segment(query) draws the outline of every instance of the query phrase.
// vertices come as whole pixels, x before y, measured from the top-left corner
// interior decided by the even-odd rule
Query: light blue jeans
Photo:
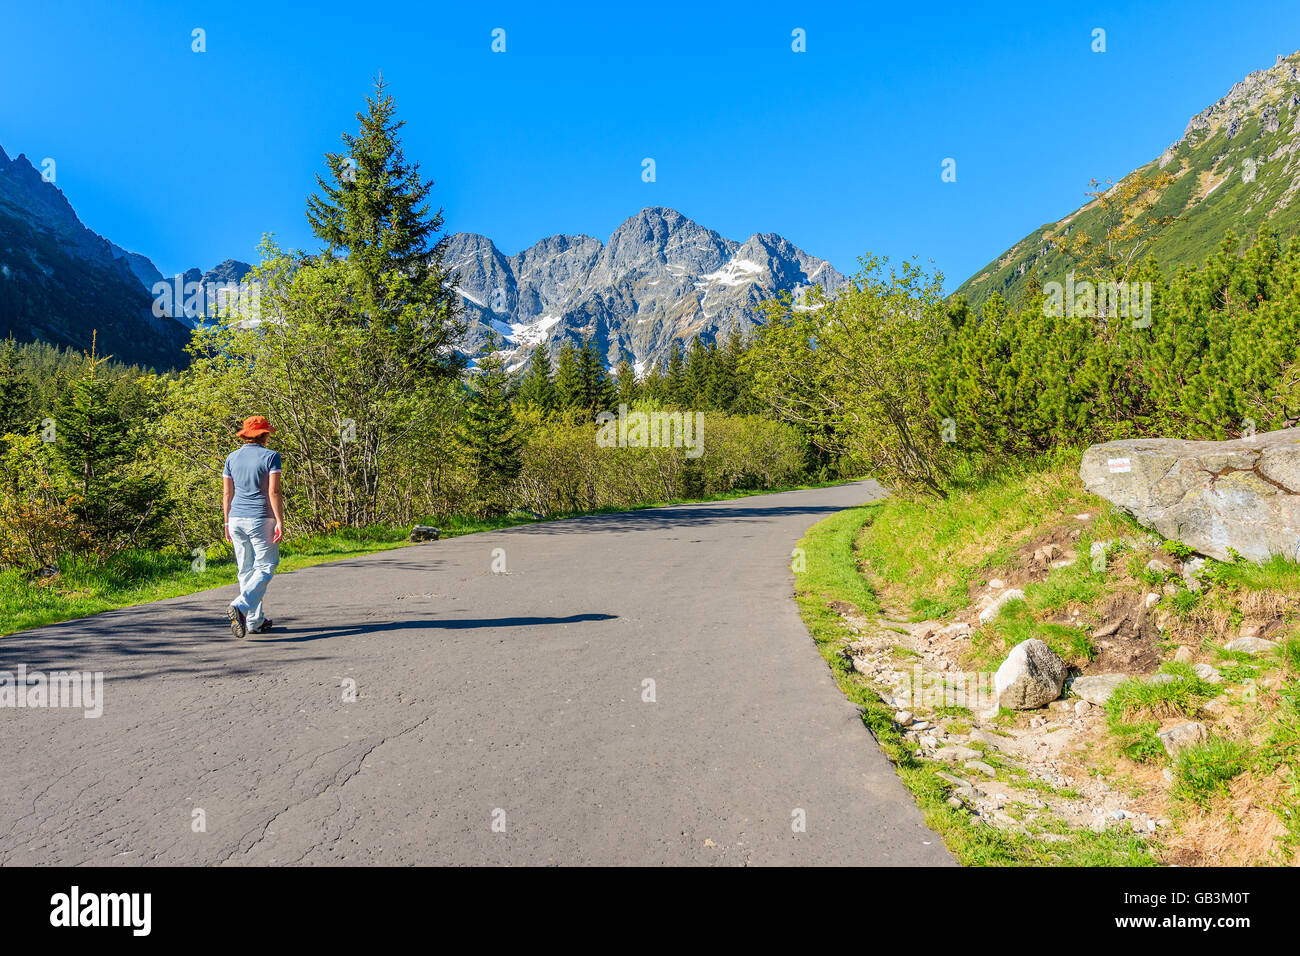
[[[265,592],[279,562],[279,545],[274,540],[275,517],[259,518],[231,517],[227,522],[237,564],[240,594],[230,605],[244,613],[247,627],[254,630],[265,620],[262,605]]]

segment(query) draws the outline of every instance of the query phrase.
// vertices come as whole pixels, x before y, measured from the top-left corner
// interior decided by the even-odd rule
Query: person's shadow
[[[512,617],[489,619],[441,619],[388,621],[332,627],[328,629],[275,627],[266,635],[249,635],[249,641],[259,643],[277,643],[300,642],[408,629],[445,629],[510,628],[541,625],[565,624],[616,619],[616,615],[601,613],[586,613],[560,617]]]

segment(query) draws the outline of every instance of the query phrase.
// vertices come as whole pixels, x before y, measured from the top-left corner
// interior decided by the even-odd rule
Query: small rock
[[[1031,710],[1041,707],[1060,696],[1067,670],[1066,663],[1041,640],[1029,639],[1015,646],[994,675],[994,689],[1000,706],[1018,710]]]
[[[1208,733],[1204,724],[1194,721],[1189,721],[1181,723],[1161,732],[1157,735],[1167,752],[1172,756],[1189,746],[1202,743],[1207,739]]]
[[[900,726],[905,727],[910,725],[914,722],[914,717],[910,712],[903,710],[894,714],[894,722]]]
[[[1005,583],[1001,579],[996,578],[989,580],[988,585],[990,590],[1001,590],[1005,587]]]
[[[914,720],[910,728],[915,731],[920,731],[928,729],[932,726],[927,720]]]
[[[1167,566],[1159,561],[1155,560],[1149,560],[1145,566],[1145,570],[1152,573],[1163,575],[1169,570]]]
[[[935,774],[940,778],[953,785],[955,789],[959,792],[974,796],[974,789],[972,785],[963,779],[941,772]]]
[[[1108,637],[1116,633],[1123,624],[1123,619],[1119,618],[1100,626],[1091,632],[1091,638],[1096,639],[1100,639]]]
[[[1089,701],[1081,699],[1076,702],[1074,707],[1074,711],[1077,716],[1081,716],[1085,715],[1090,711],[1092,706]]]
[[[924,748],[934,750],[938,745],[938,741],[932,736],[924,736],[920,738],[920,743]]]
[[[947,745],[937,749],[934,755],[937,760],[953,763],[975,759],[981,756],[980,752],[967,747],[956,745]]]
[[[1184,646],[1180,646],[1175,653],[1173,660],[1179,663],[1186,663],[1191,661],[1194,655],[1190,648]]]
[[[1126,675],[1114,673],[1083,676],[1075,679],[1070,688],[1073,693],[1089,703],[1100,706],[1105,704],[1117,687],[1127,679]]]
[[[995,768],[981,761],[975,760],[968,760],[963,764],[967,768],[982,773],[991,778],[996,777],[996,772]]]
[[[1253,655],[1274,650],[1279,646],[1276,642],[1257,637],[1240,637],[1224,645],[1226,650],[1245,653]]]
[[[955,809],[960,809],[963,805],[962,801],[956,797],[951,797],[946,800],[947,804]]]
[[[1161,595],[1150,591],[1144,598],[1146,608],[1151,608],[1160,601]]]
[[[1182,577],[1188,589],[1193,592],[1200,592],[1202,585],[1198,575],[1204,568],[1206,563],[1204,558],[1198,557],[1184,562],[1182,570]]]
[[[979,614],[978,620],[982,625],[997,616],[1005,605],[1011,601],[1025,599],[1023,590],[1013,588],[1002,592],[986,607]]]
[[[1193,669],[1197,676],[1208,683],[1215,684],[1223,683],[1223,678],[1220,672],[1214,667],[1207,663],[1197,663]]]
[[[1086,521],[1091,519],[1091,513],[1081,513],[1083,514],[1078,514],[1074,517],[1080,521]]]

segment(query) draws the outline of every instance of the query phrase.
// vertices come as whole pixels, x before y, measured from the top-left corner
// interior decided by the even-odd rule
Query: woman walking
[[[281,459],[278,453],[266,447],[267,438],[276,431],[263,415],[246,418],[238,435],[245,443],[226,458],[223,473],[223,510],[226,540],[232,543],[237,564],[240,593],[226,609],[230,627],[235,639],[242,639],[249,633],[262,633],[269,629],[272,622],[263,615],[263,598],[279,560],[278,544],[283,535],[283,497],[281,487]]]

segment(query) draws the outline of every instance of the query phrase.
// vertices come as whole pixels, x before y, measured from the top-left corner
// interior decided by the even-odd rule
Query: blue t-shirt
[[[270,473],[281,471],[281,459],[279,453],[255,443],[246,443],[227,457],[222,476],[232,478],[234,485],[234,494],[229,513],[232,518],[265,518],[273,515],[268,492]]]

